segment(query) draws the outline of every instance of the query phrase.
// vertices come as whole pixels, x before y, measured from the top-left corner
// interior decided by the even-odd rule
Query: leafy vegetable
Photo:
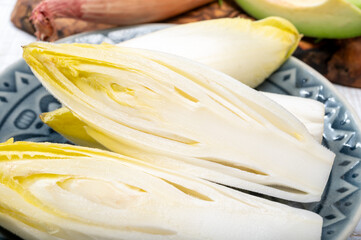
[[[118,46],[132,47],[160,51],[185,57],[207,65],[215,69],[225,73],[251,87],[255,87],[261,83],[286,60],[295,50],[301,37],[296,29],[291,23],[284,19],[276,17],[270,17],[263,20],[255,21],[239,18],[227,18],[211,20],[179,25],[138,37],[129,40],[118,44]]]
[[[324,111],[324,105],[321,103],[311,99],[306,99],[298,97],[292,97],[283,95],[268,93],[263,93],[268,97],[280,104],[297,117],[306,127],[310,133],[317,141],[321,142],[323,133]],[[95,141],[92,137],[87,134],[86,129],[88,126],[83,122],[69,110],[64,107],[47,113],[42,113],[40,116],[43,122],[69,140],[78,145],[90,147],[102,148],[104,147]]]
[[[249,195],[206,181],[186,176],[149,165],[136,159],[109,152],[76,146],[48,143],[15,142],[10,141],[0,144],[0,194],[7,197],[0,198],[0,224],[25,239],[75,239],[79,240],[92,239],[106,240],[113,239],[147,240],[184,239],[272,239],[276,240],[301,239],[321,239],[322,218],[316,214]]]
[[[82,146],[99,148],[103,148],[101,144],[100,144],[90,136],[87,133],[85,129],[86,124],[79,119],[70,111],[66,108],[61,108],[48,113],[43,113],[39,116],[43,122],[47,124],[56,131],[62,134],[66,138],[74,143]]]
[[[272,100],[279,104],[291,113],[300,121],[304,124],[306,128],[309,132],[318,142],[322,141],[324,126],[324,122],[325,108],[323,104],[315,100],[292,96],[276,94],[268,93],[264,92],[264,94]]]
[[[24,48],[24,58],[45,87],[86,124],[87,133],[94,139],[110,150],[138,158],[158,166],[179,171],[211,181],[291,200],[307,202],[319,200],[328,178],[333,161],[334,154],[322,146],[310,135],[305,127],[289,112],[257,91],[222,73],[200,64],[180,57],[158,52],[109,45],[32,43]]]

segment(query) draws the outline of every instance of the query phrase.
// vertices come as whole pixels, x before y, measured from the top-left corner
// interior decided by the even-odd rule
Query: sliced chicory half
[[[110,45],[32,43],[24,48],[24,58],[44,86],[88,126],[87,133],[100,144],[113,151],[142,159],[155,165],[182,172],[218,183],[295,201],[309,202],[319,200],[327,181],[333,162],[334,154],[316,141],[309,133],[303,124],[281,106],[255,90],[224,74],[204,65],[176,56],[158,52]]]
[[[317,214],[246,194],[200,179],[190,177],[149,165],[141,161],[110,152],[70,145],[49,143],[15,142],[9,141],[0,145],[0,195],[0,225],[8,229],[24,239],[42,239],[51,240],[55,239],[84,240],[92,239],[105,240],[113,239],[146,240],[224,239],[275,240],[301,239],[316,240],[321,238],[322,218]]]

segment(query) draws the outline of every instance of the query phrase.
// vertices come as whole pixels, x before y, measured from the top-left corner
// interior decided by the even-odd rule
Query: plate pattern
[[[326,188],[320,202],[302,205],[303,208],[313,211],[321,215],[324,221],[322,239],[345,239],[350,231],[346,226],[354,221],[358,221],[358,216],[356,216],[356,210],[359,206],[360,192],[359,190],[361,182],[360,173],[360,167],[361,146],[359,130],[355,123],[357,121],[344,106],[341,99],[320,82],[316,76],[302,68],[294,67],[296,59],[290,59],[258,89],[261,90],[314,99],[321,102],[325,105],[325,122],[323,140],[323,144],[330,149],[336,154],[334,165]],[[298,206],[298,204],[291,204]]]
[[[336,154],[335,162],[325,191],[320,202],[307,204],[285,202],[293,206],[305,208],[320,214],[324,220],[322,239],[345,239],[351,231],[350,227],[358,221],[358,212],[360,203],[361,169],[360,161],[361,149],[360,129],[355,118],[345,106],[343,100],[339,98],[336,93],[320,80],[321,76],[314,72],[308,70],[297,60],[291,58],[264,83],[258,88],[260,90],[315,99],[325,104],[326,111],[323,144]],[[50,111],[60,107],[60,103],[44,89],[28,68],[25,62],[21,60],[10,67],[0,75],[0,143],[12,137],[16,140],[58,142],[63,143],[68,141],[42,123],[38,117],[40,113]],[[114,44],[154,31],[171,26],[167,24],[147,24],[134,27],[106,30],[78,35],[64,39],[58,42],[77,42],[98,44],[104,42]],[[4,229],[0,229],[0,239],[19,239]]]
[[[12,137],[17,141],[23,140],[26,141],[39,141],[62,142],[67,142],[64,138],[42,123],[39,117],[38,117],[40,113],[54,110],[60,107],[61,105],[58,101],[43,88],[40,83],[28,69],[28,71],[14,70],[11,75],[1,77],[0,82],[0,141],[4,141]],[[26,66],[24,61],[16,65],[20,67]]]

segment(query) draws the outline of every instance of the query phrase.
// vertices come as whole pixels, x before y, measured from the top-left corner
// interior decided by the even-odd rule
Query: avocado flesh
[[[361,9],[361,0],[346,0],[351,3],[352,3],[352,4],[357,6],[357,7]]]
[[[248,13],[256,18],[261,19],[270,16],[278,16],[283,17],[291,21],[297,28],[300,32],[309,37],[326,38],[347,38],[361,36],[361,0],[332,0],[300,1],[284,0],[280,1],[270,0],[236,0],[237,3]]]

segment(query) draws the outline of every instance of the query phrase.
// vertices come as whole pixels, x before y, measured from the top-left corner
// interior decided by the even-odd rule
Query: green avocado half
[[[271,16],[279,16],[290,20],[297,28],[300,32],[309,37],[326,38],[347,38],[361,36],[361,0],[236,0],[237,3],[248,13],[256,18],[260,19]]]

